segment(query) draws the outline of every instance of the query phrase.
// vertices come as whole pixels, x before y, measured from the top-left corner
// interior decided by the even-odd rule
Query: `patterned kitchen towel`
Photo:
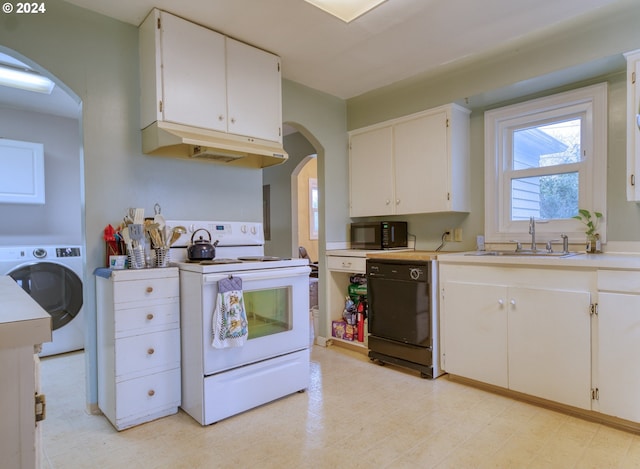
[[[213,336],[212,347],[219,348],[238,347],[243,346],[248,335],[248,324],[244,304],[242,288],[242,279],[238,277],[230,277],[219,281],[216,305],[213,315]]]

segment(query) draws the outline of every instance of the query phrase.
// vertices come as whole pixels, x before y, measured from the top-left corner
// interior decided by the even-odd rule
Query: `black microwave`
[[[351,249],[369,249],[370,250],[404,248],[408,247],[408,241],[407,222],[397,221],[384,221],[380,222],[360,222],[351,224]]]

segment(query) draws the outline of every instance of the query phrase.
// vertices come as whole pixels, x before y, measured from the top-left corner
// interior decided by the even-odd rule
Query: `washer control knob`
[[[38,258],[39,259],[45,258],[47,255],[46,249],[42,248],[35,248],[33,252],[34,257]]]

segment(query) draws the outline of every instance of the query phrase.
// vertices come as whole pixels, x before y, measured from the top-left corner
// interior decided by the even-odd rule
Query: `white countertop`
[[[52,340],[52,327],[51,316],[34,300],[10,277],[5,275],[0,277],[0,348],[14,348],[27,345],[41,344]]]
[[[591,269],[619,269],[640,270],[640,254],[624,253],[579,254],[567,257],[556,257],[506,256],[476,255],[472,253],[463,253],[439,254],[437,258],[440,263],[473,264],[498,265],[548,267],[565,267]]]

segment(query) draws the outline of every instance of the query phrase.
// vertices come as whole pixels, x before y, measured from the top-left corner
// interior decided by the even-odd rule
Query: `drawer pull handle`
[[[149,348],[147,351],[148,355],[151,355],[155,353],[155,350],[153,348]]]
[[[154,316],[152,313],[148,313],[150,314],[146,314],[148,315],[146,316],[147,320],[151,320],[155,317]]]
[[[155,395],[155,391],[153,390],[149,390],[148,392],[148,396],[153,397]]]
[[[152,293],[153,291],[153,287],[150,286],[146,288],[146,292],[148,293]]]

